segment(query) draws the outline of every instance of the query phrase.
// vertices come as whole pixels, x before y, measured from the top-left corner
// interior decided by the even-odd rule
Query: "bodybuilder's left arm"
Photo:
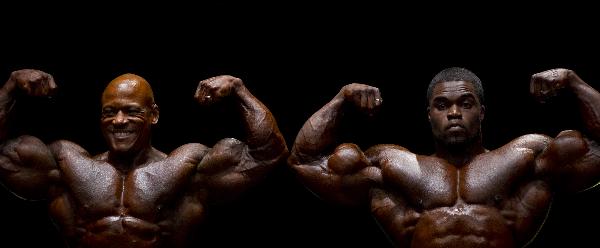
[[[221,140],[204,156],[198,166],[198,180],[208,191],[208,200],[220,202],[235,199],[237,195],[258,182],[278,164],[284,161],[288,154],[288,150],[274,118],[268,108],[255,97],[251,93],[244,85],[241,79],[225,75],[204,80],[199,83],[195,96],[196,100],[201,104],[208,105],[218,101],[235,101],[242,115],[247,138],[244,142],[231,138]]]
[[[580,191],[595,185],[600,179],[600,137],[600,93],[583,81],[574,71],[566,69],[554,69],[532,75],[530,92],[542,102],[555,95],[562,90],[568,90],[575,96],[585,129],[581,132],[572,130],[562,131],[537,158],[537,171],[548,178],[552,185],[561,191]]]

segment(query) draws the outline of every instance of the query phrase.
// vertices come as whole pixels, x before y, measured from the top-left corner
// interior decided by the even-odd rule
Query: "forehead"
[[[149,94],[146,90],[145,92],[143,87],[139,87],[136,83],[131,83],[127,83],[117,84],[109,86],[104,92],[102,96],[102,105],[106,105],[111,104],[111,105],[118,104],[137,104],[142,105],[149,99]]]
[[[476,93],[474,85],[472,83],[465,81],[449,81],[437,83],[434,87],[432,91],[432,99],[443,96],[448,97],[454,96],[471,95],[475,96]]]

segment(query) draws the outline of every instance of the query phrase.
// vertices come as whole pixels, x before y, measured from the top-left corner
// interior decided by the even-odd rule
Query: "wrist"
[[[236,80],[232,86],[231,90],[233,91],[233,95],[237,96],[239,98],[243,98],[249,94],[249,91],[239,79],[237,80]]]
[[[16,80],[11,76],[5,83],[1,89],[0,87],[0,92],[5,95],[14,95],[14,94],[16,90],[17,86]]]
[[[568,70],[567,75],[567,79],[568,81],[567,86],[572,89],[576,89],[577,87],[582,85],[585,84],[583,80],[573,71],[572,70]]]

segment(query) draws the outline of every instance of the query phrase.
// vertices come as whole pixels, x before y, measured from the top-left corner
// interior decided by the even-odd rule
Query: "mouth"
[[[115,138],[119,139],[123,139],[128,137],[134,134],[135,133],[131,130],[111,130],[110,132]]]
[[[448,125],[446,129],[450,131],[464,130],[466,128],[462,125],[457,123],[452,124]]]

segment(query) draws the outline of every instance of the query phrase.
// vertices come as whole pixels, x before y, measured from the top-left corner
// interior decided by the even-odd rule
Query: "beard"
[[[434,135],[435,141],[440,144],[443,144],[448,150],[453,151],[461,151],[469,147],[476,142],[481,139],[481,128],[476,132],[470,133],[451,134],[453,133],[445,133]]]

